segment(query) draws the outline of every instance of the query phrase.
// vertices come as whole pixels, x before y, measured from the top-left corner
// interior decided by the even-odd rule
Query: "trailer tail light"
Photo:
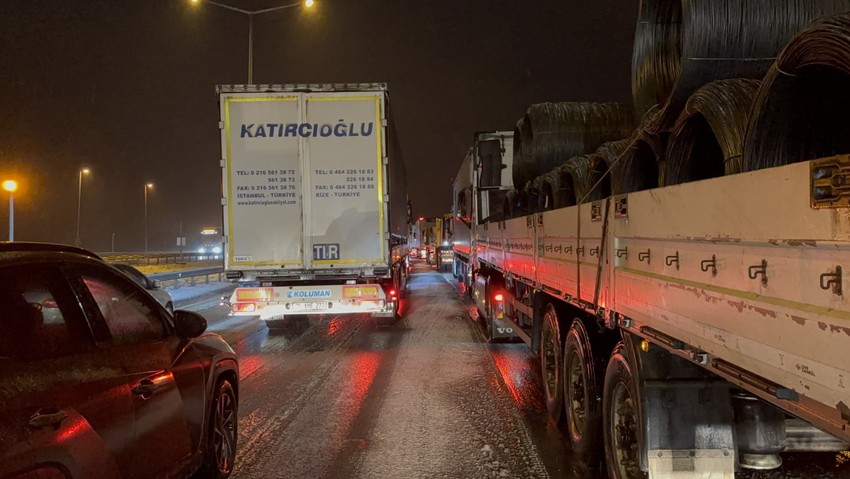
[[[391,288],[388,290],[388,294],[391,298],[395,298],[397,295],[397,291],[394,289],[396,288]]]
[[[352,299],[375,298],[379,296],[378,285],[372,284],[368,284],[364,285],[347,285],[343,287],[343,297],[346,299]]]
[[[236,303],[231,306],[232,312],[254,312],[258,309],[256,303]]]
[[[501,291],[493,295],[493,301],[492,306],[494,315],[496,319],[500,319],[504,317],[504,311],[505,309],[504,304],[505,296]]]
[[[241,302],[260,301],[267,302],[272,300],[274,296],[274,288],[237,288],[235,292],[235,298],[236,302]]]

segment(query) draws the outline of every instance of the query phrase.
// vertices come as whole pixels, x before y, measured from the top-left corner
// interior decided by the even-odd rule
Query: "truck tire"
[[[640,470],[639,453],[640,449],[638,429],[639,428],[640,406],[636,389],[636,379],[627,359],[625,348],[621,342],[614,350],[609,360],[605,375],[603,399],[603,428],[606,462],[609,477],[613,479],[646,479],[646,474]]]
[[[492,299],[491,278],[488,278],[485,290],[486,307],[486,311],[482,312],[483,326],[485,327],[485,331],[487,342],[491,343],[494,342],[494,336],[493,332],[494,324],[493,322],[494,312],[492,308]]]
[[[582,321],[575,319],[572,324],[565,340],[564,353],[564,409],[568,434],[572,449],[589,467],[599,466],[602,457],[600,453],[603,447],[602,440],[601,381],[604,376],[604,369],[597,368],[589,335]]]
[[[540,356],[541,372],[543,383],[544,398],[549,416],[556,423],[560,422],[563,402],[563,373],[561,369],[563,364],[562,353],[563,343],[561,337],[558,317],[555,307],[551,304],[547,304],[544,311],[541,335]]]

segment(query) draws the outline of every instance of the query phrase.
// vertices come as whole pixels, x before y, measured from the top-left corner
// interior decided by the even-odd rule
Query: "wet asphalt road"
[[[592,477],[567,451],[560,433],[546,422],[534,361],[522,344],[489,345],[484,342],[476,324],[469,319],[466,305],[450,283],[425,264],[416,264],[402,320],[392,326],[378,327],[372,319],[358,316],[331,317],[295,322],[280,332],[263,330],[236,344],[241,360],[239,447],[234,478],[319,478],[324,477],[389,478]]]
[[[371,318],[358,316],[325,317],[287,323],[282,329],[269,331],[255,319],[227,318],[225,307],[203,311],[213,329],[225,335],[239,354],[241,363],[238,457],[233,478],[554,478],[599,479],[607,475],[588,468],[572,456],[562,432],[546,418],[538,363],[524,344],[487,344],[480,326],[470,319],[471,305],[452,284],[426,264],[417,263],[412,276],[401,322],[379,328]],[[785,467],[777,471],[737,473],[736,477],[757,479],[825,477],[850,478],[850,467],[835,467],[834,454],[785,456]]]

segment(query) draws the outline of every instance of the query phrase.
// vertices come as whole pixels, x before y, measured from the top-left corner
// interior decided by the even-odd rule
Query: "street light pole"
[[[254,14],[248,14],[249,23],[248,38],[248,85],[253,84],[253,22]]]
[[[210,0],[206,0],[202,3],[206,3],[248,16],[248,76],[247,84],[253,84],[253,16],[268,13],[284,9],[302,6],[306,8],[310,8],[314,6],[316,0],[306,0],[300,3],[289,4],[253,11],[246,10],[229,5]],[[191,3],[196,4],[201,3],[201,0],[191,0]]]
[[[147,210],[148,212],[147,204],[148,190],[154,187],[153,183],[146,183],[144,186],[144,252],[148,252],[148,217]]]
[[[13,180],[5,180],[2,185],[3,189],[9,192],[9,237],[8,241],[13,243],[14,239],[14,192],[17,188],[17,182]]]
[[[14,191],[10,191],[9,202],[9,241],[12,242],[14,241]]]
[[[81,200],[82,178],[84,174],[89,174],[91,170],[87,168],[83,168],[79,171],[78,192],[77,224],[76,229],[75,246],[81,246],[80,230],[81,208]]]

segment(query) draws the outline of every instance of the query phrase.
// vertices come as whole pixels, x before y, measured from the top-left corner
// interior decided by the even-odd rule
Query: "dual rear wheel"
[[[598,467],[604,464],[613,479],[641,479],[647,476],[640,470],[639,459],[638,427],[640,423],[635,379],[623,345],[618,344],[604,361],[611,348],[600,338],[593,338],[581,320],[574,320],[562,340],[558,311],[551,303],[544,308],[541,336],[540,359],[545,401],[549,417],[556,423],[563,422],[573,451],[590,467]],[[594,352],[594,345],[600,350]]]

